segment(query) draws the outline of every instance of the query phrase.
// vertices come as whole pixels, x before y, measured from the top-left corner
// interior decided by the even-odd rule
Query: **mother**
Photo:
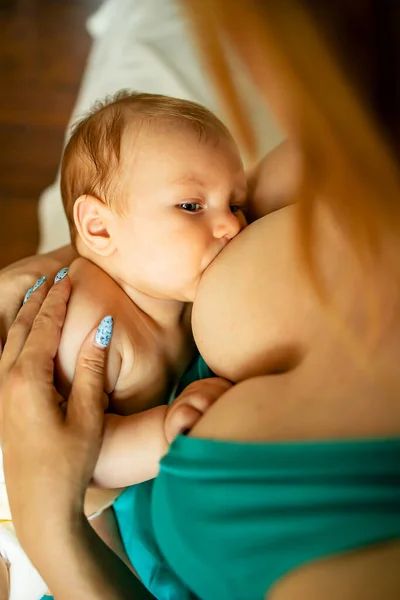
[[[201,283],[193,313],[194,333],[201,353],[216,373],[239,382],[220,398],[187,437],[179,437],[162,463],[152,499],[153,522],[159,546],[174,570],[199,597],[212,600],[243,599],[398,598],[400,549],[400,373],[397,365],[400,348],[400,187],[398,162],[399,101],[391,102],[397,83],[383,77],[388,67],[380,49],[368,41],[369,59],[363,62],[352,39],[344,38],[336,60],[326,41],[330,35],[333,49],[350,8],[339,10],[340,3],[323,3],[332,10],[325,19],[311,2],[252,0],[186,0],[220,86],[236,119],[239,132],[251,152],[254,138],[241,109],[240,96],[221,48],[230,42],[287,133],[300,169],[291,182],[296,206],[273,213],[251,225],[230,244],[207,271]],[[68,278],[49,292],[29,337],[25,340],[46,289],[42,286],[20,313],[7,342],[2,361],[2,432],[6,475],[14,519],[21,541],[58,598],[140,598],[137,582],[100,542],[82,517],[82,498],[92,471],[101,434],[100,394],[104,354],[87,341],[82,351],[70,404],[70,418],[64,421],[55,408],[51,366],[69,291]],[[253,174],[253,200],[259,211],[271,200],[271,162]],[[370,26],[385,27],[386,47],[399,42],[390,36],[392,23],[382,1]],[[288,148],[278,155],[277,175],[284,172]],[[276,179],[272,186],[280,195],[287,181]],[[45,262],[25,263],[36,271]],[[6,283],[15,270],[2,275]]]

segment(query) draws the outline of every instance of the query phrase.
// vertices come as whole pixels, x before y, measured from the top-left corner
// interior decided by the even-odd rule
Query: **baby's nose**
[[[217,238],[222,238],[226,236],[230,239],[234,238],[238,234],[242,227],[240,221],[236,215],[229,211],[220,216],[216,222],[214,228],[214,236]]]

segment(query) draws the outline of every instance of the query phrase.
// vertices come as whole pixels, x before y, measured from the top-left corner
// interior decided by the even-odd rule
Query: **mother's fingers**
[[[20,356],[20,361],[28,361],[32,358],[37,368],[45,367],[52,362],[57,353],[67,308],[67,304],[71,291],[71,283],[69,277],[65,277],[51,288],[44,300],[32,323],[27,339]],[[32,296],[27,304],[31,303],[34,296]],[[40,302],[40,298],[38,293],[38,302]],[[21,313],[25,310],[24,306]]]
[[[49,287],[45,277],[37,281],[35,293],[31,293],[30,301],[22,306],[8,332],[7,339],[1,357],[1,372],[6,373],[12,368],[19,357],[28,337],[35,319],[48,292]]]
[[[110,343],[113,330],[113,320],[111,316],[107,316],[101,322],[96,332],[92,331],[87,337],[82,346],[77,360],[74,379],[68,403],[67,414],[67,421],[83,424],[85,428],[89,428],[94,432],[101,433],[104,416],[104,398],[106,355],[106,350]]]

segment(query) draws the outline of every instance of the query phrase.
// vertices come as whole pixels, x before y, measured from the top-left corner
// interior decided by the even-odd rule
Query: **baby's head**
[[[113,99],[95,106],[88,116],[77,124],[65,150],[61,169],[61,190],[72,238],[80,254],[91,259],[119,282],[153,297],[186,301],[193,301],[199,279],[208,265],[246,223],[241,208],[246,198],[246,179],[238,149],[226,127],[208,110],[195,103],[159,95],[121,92]]]

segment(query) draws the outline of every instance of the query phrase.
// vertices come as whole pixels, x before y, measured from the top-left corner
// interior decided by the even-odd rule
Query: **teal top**
[[[278,443],[240,443],[206,440],[179,436],[161,462],[160,474],[156,480],[131,487],[117,499],[114,508],[126,550],[142,581],[158,600],[261,600],[274,583],[293,569],[313,560],[400,537],[400,439]],[[214,376],[199,356],[181,380],[177,394],[192,381]]]
[[[239,443],[207,440],[179,436],[161,462],[161,469],[152,491],[152,521],[159,548],[176,575],[199,597],[205,600],[262,600],[273,584],[290,571],[309,561],[400,537],[400,438],[368,440],[282,443]]]

